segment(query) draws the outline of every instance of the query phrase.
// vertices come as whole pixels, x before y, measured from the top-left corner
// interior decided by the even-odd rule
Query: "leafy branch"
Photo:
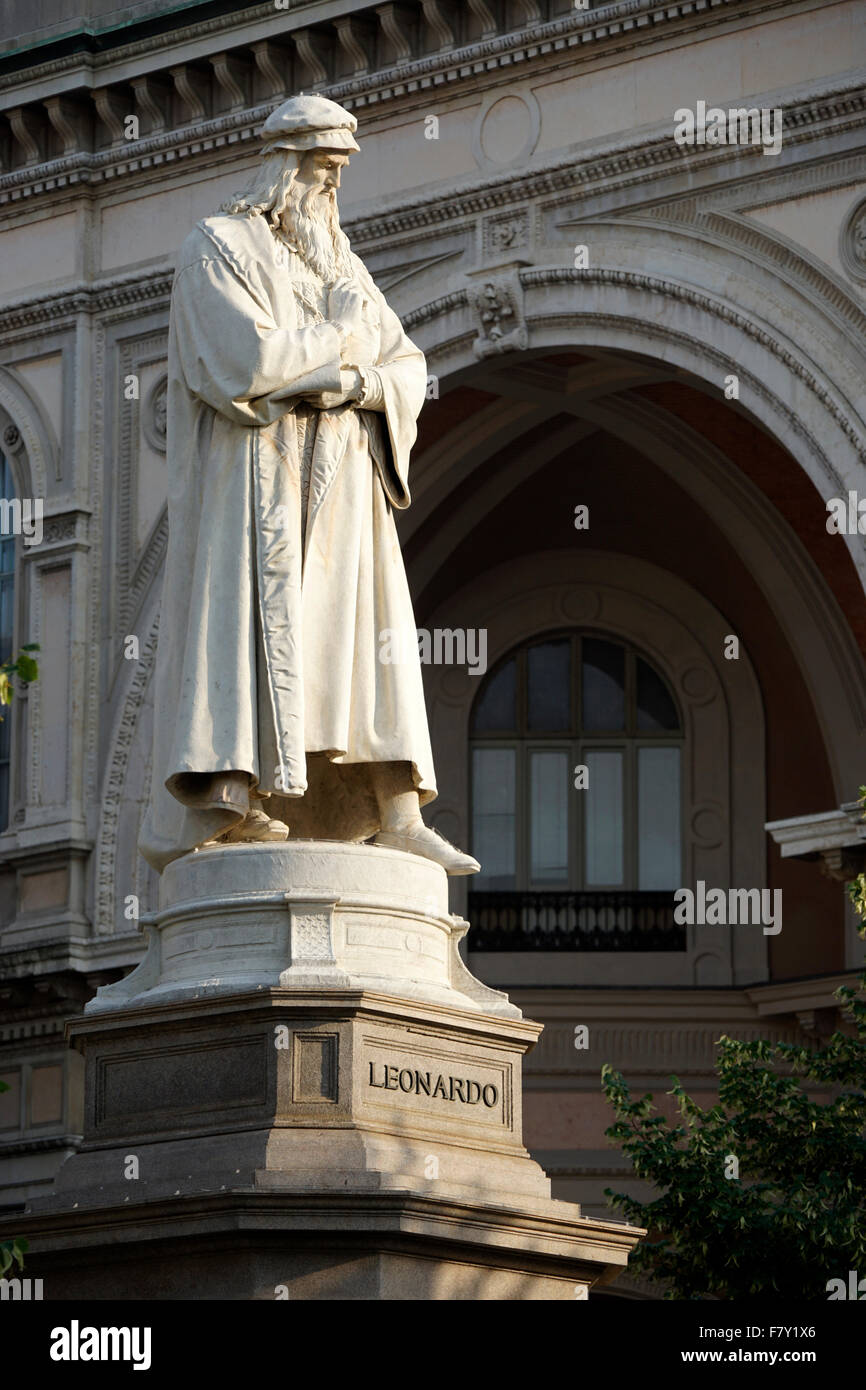
[[[632,1161],[634,1175],[652,1185],[656,1194],[648,1201],[606,1188],[607,1199],[631,1220],[648,1228],[648,1235],[631,1258],[629,1266],[665,1283],[666,1298],[826,1298],[829,1279],[844,1279],[850,1269],[866,1272],[866,972],[857,986],[843,986],[835,995],[850,1026],[818,1046],[721,1037],[717,1055],[718,1102],[706,1109],[686,1093],[676,1076],[669,1092],[679,1116],[672,1122],[656,1112],[652,1094],[634,1099],[623,1076],[607,1064],[602,1069],[602,1090],[614,1109],[615,1123],[605,1132]],[[849,894],[861,919],[860,936],[866,935],[866,874],[849,883]],[[861,801],[866,809],[866,788],[861,788]]]
[[[40,650],[39,644],[25,644],[15,659],[7,661],[0,666],[0,705],[5,706],[11,705],[14,692],[12,678],[16,677],[25,684],[30,684],[38,678],[39,671],[37,661],[30,653]],[[4,716],[0,715],[0,723]]]

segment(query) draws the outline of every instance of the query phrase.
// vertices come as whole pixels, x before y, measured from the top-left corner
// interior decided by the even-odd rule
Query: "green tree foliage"
[[[38,663],[31,653],[39,650],[39,644],[25,644],[16,658],[0,665],[0,706],[11,705],[14,691],[11,677],[16,676],[24,683],[29,684],[36,680],[38,676]]]
[[[665,1296],[678,1299],[724,1298],[827,1299],[827,1282],[854,1270],[866,1277],[866,970],[857,986],[836,991],[852,1031],[837,1031],[821,1047],[720,1038],[717,1061],[719,1103],[705,1110],[687,1095],[676,1076],[671,1090],[679,1115],[673,1122],[656,1112],[651,1094],[634,1100],[622,1075],[607,1064],[602,1070],[602,1089],[614,1108],[616,1122],[606,1132],[630,1159],[636,1176],[652,1184],[659,1194],[646,1202],[606,1188],[610,1203],[649,1232],[631,1259],[629,1268],[665,1282]],[[866,874],[848,886],[861,919],[866,919]]]

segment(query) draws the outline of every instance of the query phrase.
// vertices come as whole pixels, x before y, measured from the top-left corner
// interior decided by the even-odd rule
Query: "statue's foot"
[[[410,852],[438,863],[452,876],[465,875],[478,872],[481,866],[473,857],[458,850],[437,832],[420,821],[402,830],[380,831],[374,839],[374,844]]]
[[[210,843],[277,842],[286,840],[289,835],[289,827],[282,821],[269,818],[263,811],[256,809],[248,812],[244,819]]]

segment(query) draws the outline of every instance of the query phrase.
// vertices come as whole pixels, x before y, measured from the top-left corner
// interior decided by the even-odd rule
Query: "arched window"
[[[14,596],[16,539],[12,529],[14,513],[12,507],[3,507],[0,511],[0,665],[12,656],[14,639]],[[0,725],[0,831],[5,830],[9,820],[11,707],[5,707],[0,712],[4,716]],[[0,452],[0,497],[10,502],[16,495],[15,482],[8,458]]]
[[[568,633],[531,642],[509,656],[488,675],[474,703],[471,724],[472,850],[483,868],[470,884],[470,892],[488,894],[667,893],[680,885],[682,868],[681,786],[683,730],[681,716],[667,683],[636,647],[599,635]]]

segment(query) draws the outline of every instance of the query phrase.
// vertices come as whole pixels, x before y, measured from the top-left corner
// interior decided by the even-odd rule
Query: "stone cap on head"
[[[328,98],[317,95],[299,95],[290,98],[273,111],[262,127],[261,136],[267,153],[277,150],[305,151],[316,148],[345,151],[360,151],[352,135],[358,126],[356,118],[347,110]]]

